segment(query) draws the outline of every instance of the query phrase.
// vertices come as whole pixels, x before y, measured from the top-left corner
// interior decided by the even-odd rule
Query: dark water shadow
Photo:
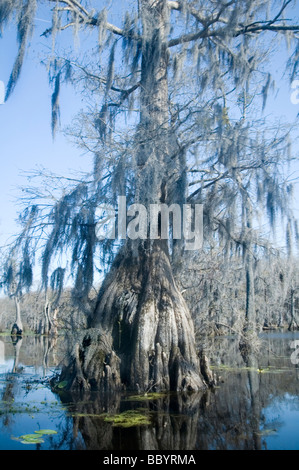
[[[175,394],[166,394],[157,398],[151,398],[147,396],[134,396],[118,394],[111,396],[106,396],[91,392],[80,396],[67,393],[60,394],[61,401],[68,405],[68,409],[73,417],[74,429],[82,434],[87,450],[165,450],[169,449],[182,450],[192,450],[196,447],[198,421],[201,409],[205,407],[206,393],[196,393],[189,395]],[[134,419],[145,419],[146,425],[134,425]],[[126,417],[121,423],[122,417]]]
[[[0,445],[3,450],[5,444],[22,447],[20,443],[9,440],[11,435],[18,435],[22,432],[34,432],[39,426],[56,429],[57,434],[45,441],[41,448],[121,451],[140,450],[175,450],[179,451],[212,449],[229,450],[257,450],[290,445],[288,439],[293,437],[292,448],[299,448],[299,368],[290,362],[290,356],[293,351],[290,346],[296,335],[275,334],[264,335],[260,351],[245,358],[240,355],[237,338],[229,337],[217,339],[211,346],[210,356],[213,371],[217,376],[218,387],[200,394],[130,395],[126,393],[103,395],[93,392],[82,395],[68,394],[62,389],[57,393],[51,392],[47,380],[65,358],[66,344],[63,338],[58,339],[58,344],[52,344],[47,337],[25,337],[20,341],[11,341],[10,336],[2,339],[0,369],[5,372],[1,372]],[[288,425],[293,416],[292,428]],[[285,413],[287,406],[292,411]],[[298,415],[298,423],[294,422]]]
[[[267,436],[273,433],[279,434],[280,423],[267,422],[265,411],[275,398],[284,399],[286,392],[299,397],[298,369],[290,363],[290,336],[272,337],[266,334],[257,353],[245,356],[240,353],[238,339],[233,337],[221,338],[213,347],[211,362],[218,379],[218,387],[203,393],[186,395],[173,393],[162,396],[131,396],[126,394],[100,395],[95,392],[79,396],[63,393],[59,394],[61,400],[68,408],[73,420],[75,433],[81,433],[87,450],[206,450],[210,449],[259,450],[267,448]],[[145,425],[121,423],[121,418],[128,412],[134,416],[139,415],[145,419]]]

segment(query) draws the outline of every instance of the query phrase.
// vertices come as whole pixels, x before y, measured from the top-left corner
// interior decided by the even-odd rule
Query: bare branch
[[[271,23],[267,24],[257,23],[259,24],[252,25],[248,25],[236,32],[234,35],[236,37],[242,34],[253,33],[259,33],[265,31],[280,32],[284,32],[288,31],[293,32],[299,32],[299,25],[274,25]]]
[[[95,80],[103,84],[104,85],[106,85],[107,81],[107,80],[100,76],[93,73],[86,69],[87,68],[75,62],[70,62],[70,64],[79,69],[88,77],[93,80]],[[110,88],[110,90],[117,92],[122,94],[122,98],[125,99],[140,86],[140,82],[139,82],[134,85],[128,89],[125,89],[117,87],[112,85]]]
[[[64,4],[68,5],[68,10],[72,11],[80,16],[80,22],[78,23],[85,24],[91,26],[98,26],[98,19],[94,17],[76,0],[58,0],[58,2]],[[106,22],[105,26],[107,30],[119,36],[126,37],[139,41],[141,41],[140,36],[132,34],[130,31],[128,32],[112,24],[113,23]],[[48,28],[41,36],[45,36],[52,32],[52,28]],[[59,29],[63,30],[73,25],[73,23],[68,23],[68,24]],[[57,5],[57,0],[48,0],[51,2],[55,2]]]
[[[227,7],[234,3],[234,1],[230,1],[222,7],[216,16],[204,17],[195,9],[191,7],[187,8],[192,16],[203,25],[202,29],[196,32],[185,34],[177,38],[171,39],[168,44],[168,47],[173,47],[177,45],[198,40],[204,38],[221,36],[226,29],[225,27],[220,27],[215,30],[210,30],[209,28],[216,23],[224,23],[228,24],[228,20],[221,16]],[[282,21],[281,16],[285,9],[290,4],[292,0],[286,0],[283,4],[280,10],[272,20],[255,22],[247,25],[239,24],[239,28],[233,34],[233,38],[243,34],[254,33],[260,33],[264,31],[280,32],[284,32],[288,31],[293,32],[299,32],[299,25],[275,24],[279,21]],[[177,1],[168,1],[168,7],[174,10],[181,11],[182,7],[181,3]]]

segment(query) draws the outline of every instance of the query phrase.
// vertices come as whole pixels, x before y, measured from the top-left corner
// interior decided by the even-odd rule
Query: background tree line
[[[192,253],[186,258],[177,275],[176,279],[182,294],[189,306],[195,326],[196,337],[199,345],[203,337],[231,334],[239,335],[242,331],[246,308],[246,271],[240,250],[231,253],[228,264],[225,252],[217,245],[204,249],[199,253]],[[254,281],[256,324],[257,330],[283,328],[292,330],[299,328],[299,268],[295,257],[291,259],[278,250],[274,250],[267,256],[263,253],[256,253],[254,267]],[[82,308],[72,297],[71,288],[63,290],[57,303],[55,291],[50,291],[47,300],[41,291],[25,293],[20,300],[20,308],[24,332],[33,332],[37,334],[55,334],[72,329],[83,329],[87,326],[88,318],[92,313],[96,300],[97,287],[89,294],[88,307]],[[2,332],[11,330],[16,314],[16,306],[13,298],[6,296],[0,299],[0,328]],[[49,309],[48,318],[45,312],[47,305]]]

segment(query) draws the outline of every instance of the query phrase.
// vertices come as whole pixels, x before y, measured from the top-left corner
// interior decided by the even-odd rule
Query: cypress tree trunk
[[[253,262],[252,255],[249,250],[246,246],[247,255],[246,253],[246,330],[254,330],[256,326],[255,300],[254,279]]]
[[[249,242],[249,248],[246,243],[244,247],[245,251],[245,260],[246,282],[246,303],[245,320],[243,330],[243,335],[241,336],[239,346],[241,354],[244,360],[247,361],[250,354],[254,353],[259,343],[256,325],[255,295],[254,281],[253,258],[250,247],[251,244]]]
[[[120,368],[122,381],[130,388],[144,390],[197,390],[203,387],[203,382],[199,376],[199,360],[196,352],[192,320],[184,300],[178,290],[173,278],[169,258],[166,241],[157,241],[149,252],[141,245],[137,257],[128,244],[117,260],[113,269],[101,293],[93,325],[104,327],[105,331],[112,331],[113,348],[121,359]]]
[[[22,335],[23,329],[23,327],[21,318],[20,299],[17,297],[19,296],[14,296],[15,305],[16,309],[16,316],[15,321],[12,327],[11,334],[12,335],[18,335],[18,336]]]
[[[201,376],[199,358],[196,351],[193,324],[186,304],[175,283],[172,273],[166,241],[158,239],[149,251],[140,242],[137,254],[135,244],[128,241],[116,258],[112,268],[101,289],[94,317],[81,343],[76,344],[71,355],[71,362],[62,372],[60,380],[68,382],[68,388],[74,390],[97,390],[112,392],[120,389],[124,386],[128,389],[144,392],[149,391],[197,391],[205,388],[206,384]]]
[[[243,243],[244,254],[245,262],[246,284],[246,301],[245,320],[244,331],[248,338],[256,333],[256,319],[255,298],[254,275],[254,269],[252,249],[253,248],[252,239],[252,215],[253,209],[248,195],[242,186],[243,209],[245,217],[245,239]]]
[[[291,320],[288,329],[289,331],[293,331],[297,329],[298,329],[298,323],[296,318],[295,309],[295,303],[294,298],[295,290],[293,289],[291,289],[290,298],[290,312]]]
[[[52,329],[51,312],[51,305],[49,301],[48,297],[46,294],[44,309],[43,316],[41,320],[40,321],[39,329],[38,333],[44,335],[48,335],[52,333]]]
[[[201,375],[198,355],[196,351],[193,324],[187,306],[175,283],[171,267],[167,240],[127,240],[113,263],[111,271],[103,283],[90,329],[81,343],[74,348],[70,365],[63,371],[61,380],[67,379],[70,389],[97,389],[109,391],[118,389],[124,385],[128,388],[141,391],[154,390],[164,391],[171,390],[195,391],[207,387]],[[135,199],[136,203],[143,204],[148,210],[150,204],[175,202],[176,190],[184,176],[177,169],[182,167],[181,159],[169,126],[167,68],[168,64],[167,33],[169,11],[165,0],[159,1],[141,0],[140,4],[143,27],[142,62],[140,97],[140,122],[136,134],[137,161]]]

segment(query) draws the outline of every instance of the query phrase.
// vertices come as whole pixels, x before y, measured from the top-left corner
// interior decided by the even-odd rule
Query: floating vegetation
[[[139,412],[135,410],[129,410],[116,415],[106,416],[103,421],[112,423],[114,427],[123,427],[127,428],[137,426],[146,426],[151,424],[150,418],[146,415]]]
[[[63,389],[67,386],[68,382],[66,381],[62,381],[58,383],[57,386],[58,389]]]
[[[99,418],[103,418],[107,416],[107,414],[99,414],[87,413],[77,412],[70,415],[73,417],[82,417]]]
[[[40,444],[45,442],[42,436],[46,435],[50,435],[57,434],[57,431],[49,429],[41,429],[33,432],[35,433],[31,434],[25,434],[18,437],[13,437],[12,435],[11,439],[14,440],[18,441],[21,443],[26,445],[26,444],[30,445],[35,444]]]
[[[153,392],[151,393],[146,393],[141,395],[137,395],[129,396],[127,399],[127,400],[132,401],[140,401],[153,400],[165,397],[168,394],[164,392]]]
[[[275,368],[274,366],[260,367],[259,368],[253,367],[239,366],[228,366],[224,364],[223,364],[215,366],[215,365],[209,367],[213,370],[218,371],[236,372],[247,371],[249,371],[261,373],[276,373],[287,372],[291,370],[291,369],[286,367],[282,368]]]
[[[42,437],[35,434],[24,434],[26,435],[21,435],[21,436],[17,438],[12,438],[17,441],[18,441],[23,444],[39,444],[44,443],[44,439],[42,439]]]
[[[45,435],[50,435],[57,434],[57,431],[50,429],[40,429],[42,430],[34,431],[36,434]]]
[[[27,434],[20,436],[20,442],[23,444],[39,444],[44,442],[44,441],[41,436],[40,436],[36,434]]]
[[[236,366],[234,367],[223,364],[219,365],[210,365],[211,370],[216,370],[234,372],[239,372],[242,368]]]
[[[56,412],[60,412],[63,408],[59,406],[57,402],[55,404],[44,401],[39,402],[25,403],[10,401],[0,401],[0,415],[3,414],[10,413],[14,415],[16,414],[25,413],[30,414],[43,412],[44,409],[50,407],[52,413]],[[56,409],[57,406],[57,411]]]
[[[261,431],[255,434],[257,434],[261,436],[265,436],[277,434],[277,429],[262,429],[264,430],[259,430]]]

